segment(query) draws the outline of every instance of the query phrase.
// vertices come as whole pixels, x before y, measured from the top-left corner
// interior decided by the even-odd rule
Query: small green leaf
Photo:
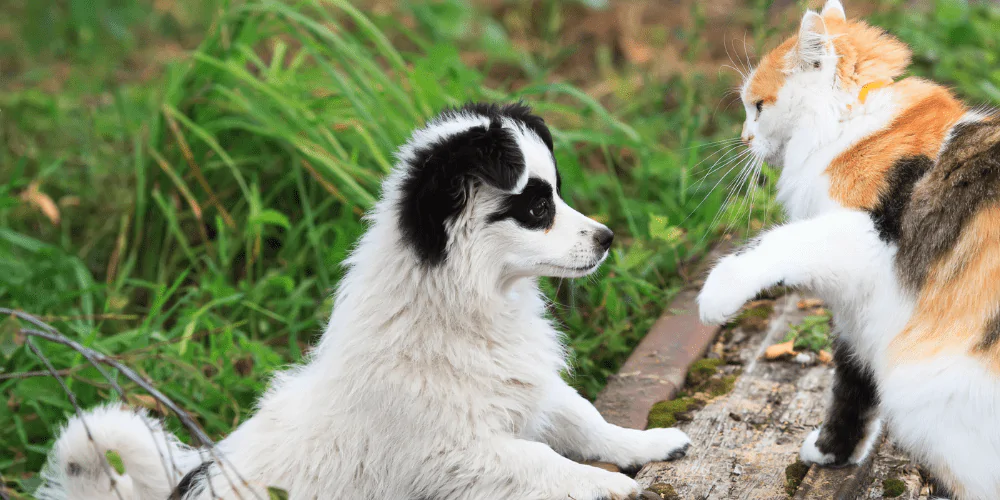
[[[10,359],[16,350],[24,344],[25,338],[21,332],[20,323],[16,317],[12,315],[4,319],[0,324],[0,354],[5,359]]]
[[[105,456],[107,460],[110,465],[119,475],[123,475],[125,472],[125,467],[122,459],[118,452],[114,450],[106,450]]]
[[[268,224],[282,227],[288,229],[292,226],[287,216],[277,211],[271,209],[267,209],[251,217],[250,223],[254,225],[261,225]]]
[[[624,256],[618,259],[616,265],[619,270],[624,271],[628,271],[648,262],[656,254],[651,250],[645,249],[640,241],[636,241],[626,252]]]
[[[288,500],[289,496],[286,490],[280,488],[274,487],[268,487],[269,500]]]
[[[676,226],[669,225],[669,219],[665,216],[651,214],[648,227],[650,237],[657,240],[660,240],[672,245],[679,243],[683,235],[683,230]]]

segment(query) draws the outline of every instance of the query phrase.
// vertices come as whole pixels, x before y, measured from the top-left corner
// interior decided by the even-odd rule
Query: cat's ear
[[[827,28],[822,16],[813,11],[808,11],[803,17],[799,32],[797,48],[800,64],[803,69],[819,69],[825,60],[836,56],[833,48]]]
[[[825,4],[821,12],[821,16],[824,20],[841,21],[846,21],[846,13],[843,5],[840,0],[828,0]]]

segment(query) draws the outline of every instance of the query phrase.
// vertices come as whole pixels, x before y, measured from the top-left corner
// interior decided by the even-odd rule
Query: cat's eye
[[[760,100],[755,103],[755,104],[758,115],[762,112],[763,108],[764,100]]]
[[[536,219],[541,219],[547,216],[550,208],[550,203],[548,199],[544,198],[540,198],[534,202],[528,212],[530,216]]]

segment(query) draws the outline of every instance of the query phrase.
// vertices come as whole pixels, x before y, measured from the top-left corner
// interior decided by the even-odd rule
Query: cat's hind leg
[[[839,339],[834,342],[835,377],[832,389],[833,397],[822,426],[809,434],[800,451],[800,458],[804,463],[828,466],[842,466],[862,463],[876,446],[882,434],[882,423],[878,410],[879,398],[876,385],[870,369],[864,361],[855,355],[851,347],[844,341]]]

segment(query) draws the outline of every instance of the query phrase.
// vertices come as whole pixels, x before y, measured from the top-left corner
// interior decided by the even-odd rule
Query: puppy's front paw
[[[748,291],[747,277],[740,274],[735,258],[731,256],[722,259],[710,273],[697,299],[701,321],[706,324],[723,324],[738,313],[740,309],[757,291]]]
[[[670,461],[684,457],[690,447],[691,439],[682,431],[675,428],[656,428],[642,431],[635,441],[635,448],[624,455],[622,463],[617,464],[624,473],[632,475],[648,462]]]
[[[580,485],[580,489],[586,491],[573,491],[567,497],[575,500],[630,500],[639,498],[641,491],[639,484],[634,480],[622,474],[609,472],[595,468],[596,473],[592,481]]]
[[[650,434],[651,440],[660,451],[660,457],[657,461],[667,461],[674,460],[685,457],[691,444],[691,440],[684,432],[679,429],[673,428],[658,428],[645,431],[645,434]]]
[[[640,466],[652,461],[666,461],[678,459],[685,456],[690,446],[691,442],[690,438],[684,432],[679,429],[673,428],[655,428],[644,431],[642,436],[646,443],[643,455],[645,455],[639,460],[643,462]]]

